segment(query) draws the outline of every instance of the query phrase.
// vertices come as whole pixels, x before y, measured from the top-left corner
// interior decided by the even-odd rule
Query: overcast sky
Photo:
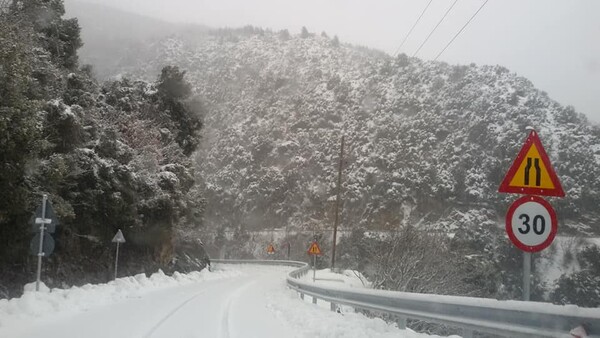
[[[439,59],[451,63],[500,64],[529,79],[539,88],[548,92],[551,97],[565,105],[571,105],[594,121],[600,122],[600,0],[490,0],[470,24]],[[338,35],[341,41],[363,45],[394,53],[429,0],[211,0],[87,0],[170,21],[200,23],[215,27],[227,26],[234,27],[249,24],[277,30],[285,28],[297,34],[304,25],[312,32],[326,31],[330,36]],[[426,59],[433,59],[485,0],[458,0],[456,5],[417,56]],[[433,0],[429,8],[401,50],[411,56],[455,0]]]

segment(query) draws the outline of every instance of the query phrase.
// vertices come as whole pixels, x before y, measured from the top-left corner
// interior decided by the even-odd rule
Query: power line
[[[416,26],[423,16],[426,11],[429,7],[433,0],[430,0],[424,9],[407,34],[393,55],[395,55],[399,52],[401,48],[407,40],[410,35]]]
[[[413,58],[417,54],[439,26],[441,24],[448,14],[458,1],[459,0],[455,0],[451,6],[448,9],[440,20],[426,38],[413,55]]]
[[[458,36],[467,26],[482,9],[487,3],[490,0],[486,0],[480,7],[467,22],[457,33],[448,43],[439,53],[434,59],[434,61],[438,59],[439,57],[450,45]]]

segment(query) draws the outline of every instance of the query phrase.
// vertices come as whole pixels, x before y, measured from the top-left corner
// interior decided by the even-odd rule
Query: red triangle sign
[[[307,252],[308,252],[309,255],[320,255],[322,254],[321,250],[316,241],[313,241]]]
[[[508,171],[500,186],[498,191],[502,193],[512,193],[533,195],[565,197],[565,194],[559,180],[554,170],[546,152],[541,143],[536,131],[532,130],[512,165]]]

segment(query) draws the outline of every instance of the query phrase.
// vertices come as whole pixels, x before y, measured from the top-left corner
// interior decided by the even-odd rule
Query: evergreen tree
[[[308,38],[310,34],[309,33],[306,27],[304,25],[301,30],[301,38]]]
[[[201,112],[192,110],[184,100],[188,98],[191,93],[191,89],[188,83],[184,79],[185,71],[180,71],[178,67],[167,66],[162,69],[158,82],[158,91],[162,99],[160,108],[169,114],[169,119],[176,124],[176,140],[183,150],[184,154],[189,157],[196,148],[199,141],[199,131],[202,125],[200,118]],[[201,104],[197,104],[196,110],[202,110]]]
[[[286,29],[279,31],[279,35],[280,39],[285,41],[290,39],[290,34],[288,30]]]
[[[554,303],[561,304],[576,304],[580,306],[597,308],[600,304],[600,291],[597,289],[600,282],[600,250],[596,245],[586,247],[577,254],[577,259],[582,269],[579,271],[569,274],[564,274],[559,278],[556,289],[551,293],[550,298]]]
[[[158,80],[158,89],[160,94],[167,100],[181,100],[185,99],[190,96],[191,90],[190,86],[184,79],[185,73],[184,71],[180,71],[178,67],[174,66],[165,66],[162,70]]]
[[[337,35],[335,35],[332,41],[332,46],[337,47],[339,47],[340,43],[339,39]]]

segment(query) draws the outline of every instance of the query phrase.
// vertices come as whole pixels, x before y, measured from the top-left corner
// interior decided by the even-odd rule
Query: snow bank
[[[371,283],[359,272],[355,270],[344,270],[338,273],[333,272],[328,268],[326,269],[321,269],[316,271],[316,281],[318,284],[343,286],[355,288],[369,288]],[[313,273],[311,269],[307,274],[301,277],[301,280],[309,281],[313,281]]]
[[[171,276],[167,276],[161,271],[155,273],[148,277],[144,274],[121,278],[104,284],[87,284],[80,287],[75,286],[68,289],[48,289],[45,285],[41,285],[40,292],[35,292],[35,283],[26,284],[23,296],[8,300],[4,299],[0,300],[0,328],[16,324],[16,322],[24,322],[42,318],[82,312],[94,307],[115,303],[130,298],[137,298],[147,293],[160,289],[205,281],[239,276],[242,272],[236,271],[219,271],[211,272],[203,270],[186,274],[175,273]]]
[[[280,318],[293,327],[298,337],[346,337],[350,338],[377,337],[431,338],[440,336],[417,333],[409,329],[401,330],[393,323],[388,323],[379,318],[370,318],[360,313],[355,313],[352,307],[338,305],[339,313],[330,311],[330,302],[318,299],[317,304],[312,304],[312,297],[306,295],[304,301],[299,299],[297,292],[290,290],[285,290],[279,294],[275,292],[269,295],[269,308]],[[338,273],[334,273],[329,269],[316,270],[316,284],[333,287],[352,288],[370,288],[370,283],[360,272],[352,270],[344,270]],[[312,282],[313,274],[310,270],[306,275],[302,276],[302,280]],[[291,307],[295,311],[288,311]]]
[[[328,302],[319,299],[318,304],[312,304],[311,296],[305,296],[304,302],[299,298],[297,292],[287,289],[275,289],[267,295],[268,307],[277,317],[285,322],[296,333],[296,337],[316,337],[325,338],[329,337],[362,338],[366,337],[375,338],[395,338],[399,337],[408,338],[430,338],[439,336],[417,333],[409,329],[401,330],[393,323],[388,323],[379,318],[369,318],[362,314],[353,312],[350,307],[340,307],[340,313],[330,311]],[[449,337],[460,338],[458,335]]]
[[[33,283],[29,283],[24,286],[24,292],[34,292],[36,288],[36,282],[31,282]],[[42,282],[40,282],[39,288],[39,292],[45,293],[49,293],[50,292],[50,288],[49,288]]]

